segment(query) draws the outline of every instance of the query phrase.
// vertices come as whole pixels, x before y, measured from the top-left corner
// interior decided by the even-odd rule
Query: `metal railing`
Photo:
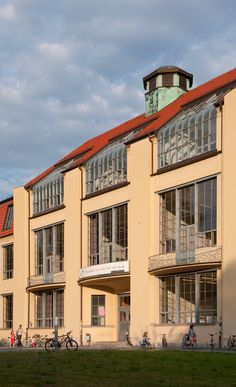
[[[148,271],[151,271],[163,268],[171,267],[181,265],[191,264],[212,263],[222,262],[222,246],[215,246],[213,247],[206,247],[198,248],[193,252],[195,253],[190,255],[186,254],[184,258],[180,252],[175,252],[163,254],[159,254],[149,257],[148,264]]]
[[[62,272],[58,273],[50,273],[43,275],[38,275],[30,276],[28,279],[28,287],[33,286],[41,285],[45,284],[64,283],[66,280],[66,276],[65,272]]]

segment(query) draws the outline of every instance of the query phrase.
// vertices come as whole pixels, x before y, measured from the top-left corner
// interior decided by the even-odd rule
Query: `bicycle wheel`
[[[55,341],[54,339],[50,339],[45,342],[45,347],[46,351],[51,352],[55,351],[57,346],[56,345]]]
[[[68,350],[72,350],[76,351],[78,348],[78,343],[73,339],[69,339],[66,343],[66,349]]]

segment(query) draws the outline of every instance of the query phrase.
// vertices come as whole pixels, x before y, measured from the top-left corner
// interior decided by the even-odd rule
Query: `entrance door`
[[[124,341],[126,337],[126,332],[129,332],[130,322],[130,294],[124,294],[118,296],[118,300],[119,304],[118,309],[118,324],[119,322],[118,329],[118,340],[120,341]]]

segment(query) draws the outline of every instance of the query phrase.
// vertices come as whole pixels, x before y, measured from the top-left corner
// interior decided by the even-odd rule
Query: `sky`
[[[194,75],[194,87],[236,66],[236,4],[234,0],[197,0],[36,0],[0,0],[0,198],[11,195],[14,188],[22,185],[60,159],[88,139],[110,129],[127,120],[144,112],[144,94],[142,78],[160,66],[173,65],[180,67]]]

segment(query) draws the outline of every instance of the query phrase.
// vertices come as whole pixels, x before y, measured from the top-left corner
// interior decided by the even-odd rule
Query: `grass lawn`
[[[75,352],[60,351],[56,353],[48,353],[43,351],[35,352],[0,352],[0,386],[45,386],[49,385],[60,386],[97,386],[110,387],[117,386],[121,387],[128,386],[206,386],[236,386],[236,353],[223,353],[167,351],[138,350],[134,351],[102,350],[82,350]]]

